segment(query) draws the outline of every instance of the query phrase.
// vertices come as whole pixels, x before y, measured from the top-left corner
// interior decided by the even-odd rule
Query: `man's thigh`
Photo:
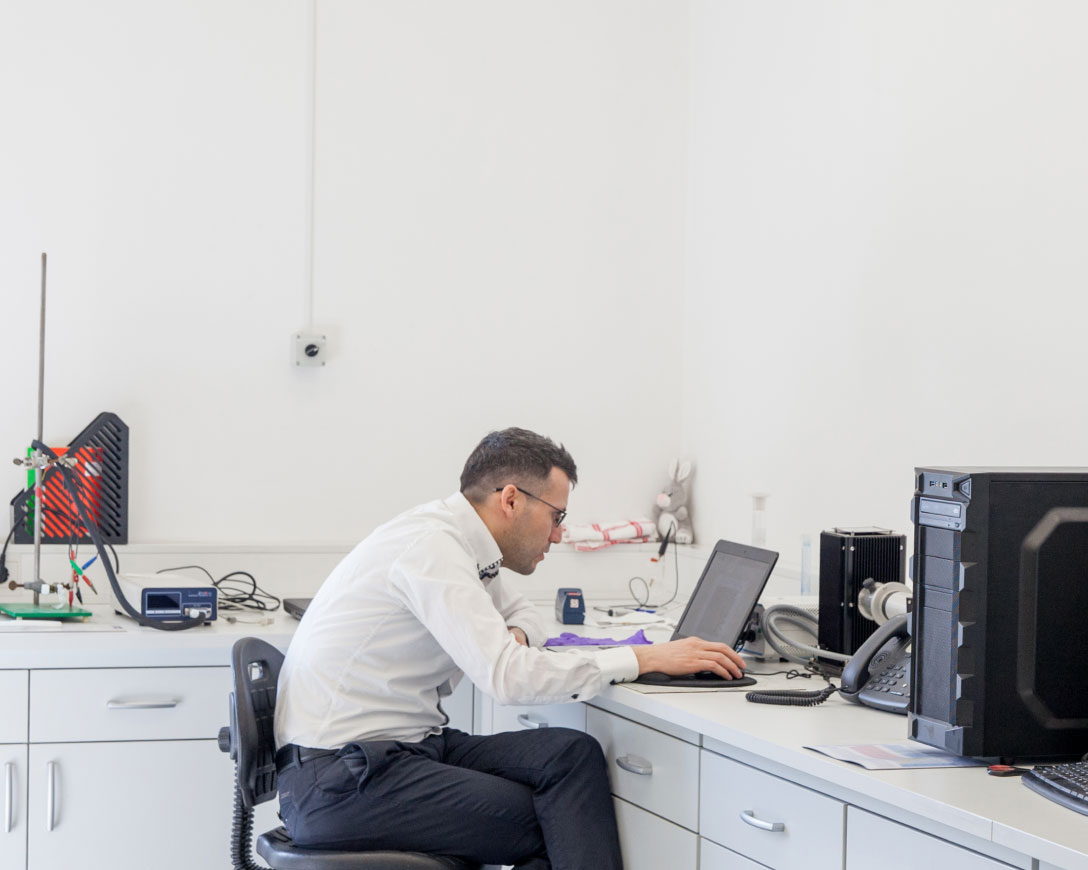
[[[565,728],[543,728],[489,735],[471,735],[451,729],[445,731],[445,751],[442,760],[452,765],[494,775],[526,785],[534,789],[540,789],[567,775],[571,769],[580,770],[590,768],[596,771],[601,755],[599,744],[591,737],[583,732]]]
[[[308,762],[305,770],[290,771],[288,806],[284,806],[284,820],[292,837],[299,845],[332,848],[385,849],[426,852],[469,858],[482,863],[509,864],[544,852],[544,844],[533,803],[532,788],[508,778],[440,761],[444,749],[442,736],[418,746],[381,742],[347,747],[336,756]]]
[[[447,730],[445,760],[453,764],[521,783],[532,790],[533,804],[545,844],[547,856],[553,867],[611,870],[622,866],[616,821],[605,756],[599,743],[587,733],[564,728],[549,728],[482,736],[474,736]]]

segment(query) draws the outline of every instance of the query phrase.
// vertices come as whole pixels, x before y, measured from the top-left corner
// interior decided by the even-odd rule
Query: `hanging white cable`
[[[316,46],[317,36],[316,15],[316,0],[308,0],[307,5],[306,51],[305,120],[306,137],[305,148],[305,213],[306,217],[305,272],[306,316],[307,331],[313,331],[314,303],[314,234],[315,218],[314,213],[316,114]]]

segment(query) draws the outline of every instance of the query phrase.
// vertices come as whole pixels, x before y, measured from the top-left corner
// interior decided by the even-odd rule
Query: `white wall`
[[[1088,63],[1083,45],[1088,9],[1074,2],[831,3],[698,0],[692,7],[691,104],[684,392],[685,443],[700,465],[696,487],[696,531],[703,536],[749,539],[752,491],[769,491],[768,543],[795,565],[800,561],[800,535],[839,525],[878,524],[911,534],[908,512],[916,464],[1083,465],[1088,408],[1081,399],[1088,344],[1083,338],[1088,306],[1083,289],[1088,263],[1088,116],[1079,109]]]
[[[101,410],[115,410],[132,428],[130,540],[229,543],[351,542],[402,507],[453,491],[467,451],[491,428],[522,424],[566,442],[584,479],[572,502],[572,519],[590,520],[648,510],[665,462],[679,447],[688,7],[663,0],[530,3],[318,0],[313,325],[329,334],[330,363],[325,370],[297,370],[288,362],[290,335],[306,322],[307,3],[302,0],[172,0],[161,2],[55,0],[0,4],[0,367],[7,374],[0,449],[16,456],[35,433],[39,254],[50,253],[45,440],[63,445]],[[22,486],[21,472],[8,465],[0,483],[12,495]]]
[[[701,541],[749,538],[751,491],[770,491],[769,543],[796,565],[801,533],[870,522],[906,531],[913,466],[925,463],[1079,464],[1087,413],[1079,399],[1088,172],[1079,86],[1088,72],[1079,39],[1088,18],[1080,3],[981,3],[627,2],[318,2],[313,324],[330,335],[330,367],[299,372],[288,363],[289,334],[306,323],[307,4],[302,0],[175,0],[156,2],[0,4],[0,365],[8,376],[0,446],[15,456],[34,432],[38,254],[51,254],[46,439],[63,444],[101,409],[115,410],[132,426],[132,541],[224,544],[350,543],[400,507],[454,490],[462,458],[487,428],[519,423],[559,437],[574,451],[584,478],[572,501],[572,519],[598,519],[648,508],[665,460],[682,449],[696,460],[695,523]],[[0,479],[13,495],[22,479],[13,466]]]

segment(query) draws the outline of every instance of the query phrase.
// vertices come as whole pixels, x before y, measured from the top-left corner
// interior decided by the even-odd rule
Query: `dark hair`
[[[565,448],[548,438],[524,429],[513,427],[498,431],[494,431],[485,436],[468,457],[460,478],[460,491],[471,501],[480,501],[498,487],[511,483],[538,483],[547,479],[553,467],[559,468],[569,479],[572,484],[577,483],[577,470],[573,459]]]

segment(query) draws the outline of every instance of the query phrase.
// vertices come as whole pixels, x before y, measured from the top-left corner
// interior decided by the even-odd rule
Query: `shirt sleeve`
[[[514,588],[512,584],[505,582],[501,573],[486,586],[487,591],[508,627],[520,627],[525,633],[531,647],[542,647],[547,638],[546,620],[537,607]]]
[[[475,562],[454,535],[442,531],[427,533],[406,550],[393,566],[391,580],[405,606],[417,617],[462,671],[480,688],[503,704],[544,704],[588,699],[610,683],[634,678],[638,674],[637,658],[628,647],[586,653],[572,652],[555,653],[519,644],[507,628],[507,618],[479,579]],[[529,618],[531,605],[518,594],[502,601],[511,618]],[[542,628],[539,623],[530,627],[521,626],[531,641],[542,642]]]

